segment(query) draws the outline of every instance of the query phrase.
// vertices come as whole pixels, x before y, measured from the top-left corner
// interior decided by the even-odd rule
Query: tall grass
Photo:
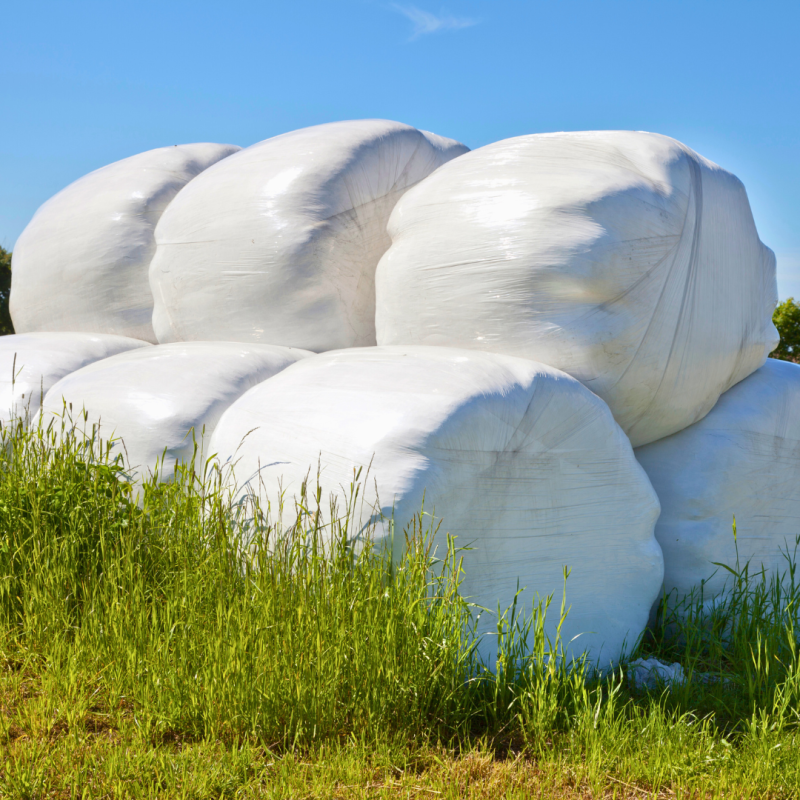
[[[570,585],[565,573],[565,597],[536,600],[522,596],[497,619],[498,664],[484,665],[478,659],[474,609],[459,593],[462,570],[458,543],[449,537],[446,552],[435,552],[428,517],[423,511],[405,527],[406,553],[398,564],[354,536],[359,474],[355,474],[349,497],[338,502],[306,486],[297,502],[295,524],[283,529],[266,514],[247,512],[254,525],[242,539],[237,514],[216,467],[196,462],[177,467],[169,482],[153,478],[135,490],[107,441],[20,423],[0,432],[0,663],[8,671],[36,675],[41,688],[40,718],[68,730],[90,712],[116,726],[133,725],[142,743],[223,742],[236,747],[260,746],[284,752],[348,743],[437,741],[461,749],[479,740],[517,749],[570,770],[577,780],[600,786],[610,773],[653,787],[697,784],[722,769],[769,787],[800,786],[800,746],[797,742],[800,679],[795,631],[799,592],[791,552],[785,575],[752,574],[749,565],[731,567],[731,592],[712,605],[701,594],[663,601],[658,623],[633,652],[681,662],[691,678],[687,684],[654,692],[637,691],[627,683],[625,663],[608,676],[595,675],[584,660],[567,661],[559,633],[548,637],[547,617],[565,618]]]
[[[798,665],[797,624],[800,611],[800,582],[796,566],[800,536],[783,546],[784,568],[775,574],[768,574],[763,567],[755,571],[749,561],[742,564],[739,556],[736,521],[734,517],[732,527],[736,556],[735,565],[716,564],[717,569],[726,575],[725,590],[709,598],[702,584],[685,596],[663,597],[659,606],[657,620],[642,648],[666,660],[680,660],[690,679],[685,690],[672,694],[676,701],[714,715],[718,724],[731,729],[740,729],[747,718],[751,724],[754,715],[764,721],[769,716],[778,726],[795,725],[800,719],[800,685],[797,674]]]
[[[544,632],[544,607],[525,625],[513,613],[500,619],[501,667],[496,677],[476,660],[472,609],[459,594],[462,564],[453,538],[444,553],[435,553],[423,511],[405,528],[406,552],[399,564],[352,535],[358,473],[341,513],[335,500],[304,488],[296,503],[296,522],[285,530],[257,510],[244,512],[251,523],[246,540],[239,536],[236,521],[244,511],[231,503],[218,470],[194,463],[178,466],[168,482],[150,479],[134,494],[119,460],[111,460],[111,445],[91,436],[21,425],[5,433],[0,464],[0,616],[5,658],[46,662],[49,672],[96,684],[95,693],[108,706],[131,705],[143,732],[152,739],[172,735],[234,739],[245,737],[285,745],[328,738],[427,729],[448,737],[481,725],[500,726],[515,715],[523,652],[538,652],[534,669],[538,683],[549,688],[568,672],[565,663],[547,657],[555,651]],[[537,719],[557,717],[552,700],[526,712]]]
[[[97,441],[40,429],[29,434],[18,428],[6,442],[1,468],[0,608],[6,653],[15,658],[42,658],[53,671],[85,678],[97,676],[97,689],[109,706],[122,702],[134,706],[141,729],[152,738],[177,732],[190,737],[255,737],[264,742],[293,742],[369,730],[415,726],[441,718],[458,722],[457,693],[468,676],[470,653],[460,649],[469,614],[457,593],[457,565],[451,552],[433,583],[427,570],[434,556],[423,538],[410,539],[407,556],[389,576],[387,561],[369,547],[355,555],[348,540],[350,516],[335,519],[332,541],[324,548],[317,513],[301,503],[294,528],[283,532],[266,524],[255,531],[243,553],[217,472],[196,473],[193,464],[178,468],[171,483],[146,482],[136,501],[119,465]]]

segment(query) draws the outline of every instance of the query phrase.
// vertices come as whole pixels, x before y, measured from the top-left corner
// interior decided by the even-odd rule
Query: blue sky
[[[462,140],[472,148],[515,135],[558,130],[639,129],[669,134],[739,175],[747,187],[761,238],[778,253],[780,295],[800,296],[800,2],[682,2],[585,0],[477,0],[440,3],[363,0],[228,2],[29,2],[4,5],[0,90],[4,121],[0,129],[0,244],[10,249],[36,208],[57,190],[94,168],[152,147],[195,141],[218,141],[246,145],[288,130],[334,120],[370,117],[394,119]]]

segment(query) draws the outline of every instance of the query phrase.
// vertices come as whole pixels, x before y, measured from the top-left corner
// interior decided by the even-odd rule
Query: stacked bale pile
[[[666,588],[683,590],[731,554],[723,530],[736,512],[747,555],[772,570],[800,514],[800,431],[793,410],[800,382],[796,365],[763,365],[778,339],[770,318],[777,299],[774,255],[758,238],[744,188],[734,176],[670,138],[636,131],[543,134],[502,141],[477,150],[399,123],[368,120],[318,126],[278,136],[245,149],[198,144],[179,181],[150,180],[145,206],[110,218],[96,212],[106,179],[110,196],[136,197],[142,174],[119,166],[164,153],[156,150],[91,174],[92,192],[70,188],[41,208],[13,256],[12,313],[18,330],[54,330],[51,362],[26,356],[46,393],[41,414],[53,416],[69,402],[124,441],[130,466],[146,470],[165,452],[170,465],[190,457],[194,440],[226,465],[238,497],[257,495],[276,513],[287,512],[311,473],[327,491],[350,484],[355,468],[369,469],[356,526],[399,555],[403,528],[424,503],[440,538],[453,533],[465,550],[465,593],[490,610],[510,605],[518,584],[541,596],[562,592],[563,569],[570,566],[568,634],[574,649],[606,666],[640,635],[666,575]],[[159,345],[68,360],[59,349],[77,331],[132,335]],[[53,315],[66,276],[74,296],[67,313]],[[2,341],[1,353],[24,353],[25,342],[18,335]],[[766,475],[751,492],[742,491],[755,474]],[[782,479],[768,470],[779,459]]]

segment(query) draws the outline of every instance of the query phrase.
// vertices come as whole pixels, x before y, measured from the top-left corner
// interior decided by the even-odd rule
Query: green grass
[[[792,797],[800,794],[800,682],[794,632],[798,595],[793,567],[779,579],[733,566],[729,599],[708,610],[701,591],[679,603],[665,599],[658,624],[630,657],[643,653],[681,662],[694,680],[670,691],[635,692],[626,681],[625,668],[600,678],[585,665],[560,659],[561,641],[545,636],[545,616],[564,614],[563,597],[535,603],[521,594],[526,620],[510,608],[497,623],[502,648],[499,669],[488,671],[476,656],[472,608],[461,598],[459,550],[452,539],[446,553],[433,552],[424,513],[406,528],[406,557],[395,565],[353,534],[359,475],[338,506],[319,492],[305,492],[293,528],[279,531],[257,507],[232,507],[215,469],[199,464],[180,468],[169,483],[150,482],[135,492],[102,444],[19,427],[2,433],[0,465],[0,797],[60,797]],[[246,545],[235,534],[244,514],[251,522]]]

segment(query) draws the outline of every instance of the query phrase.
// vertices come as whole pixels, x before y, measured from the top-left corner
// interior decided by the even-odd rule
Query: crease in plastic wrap
[[[206,168],[241,148],[234,145],[197,143],[160,148],[135,155],[91,172],[63,189],[41,206],[19,238],[14,249],[10,310],[16,332],[47,331],[78,331],[122,335],[156,343],[152,325],[153,301],[148,278],[149,263],[155,251],[154,231],[161,214],[178,192]]]
[[[7,425],[17,418],[27,423],[34,417],[43,399],[52,386],[65,376],[93,362],[127,351],[149,347],[149,342],[112,335],[63,332],[59,333],[33,333],[9,335],[0,337],[0,425]]]
[[[464,145],[399,123],[382,120],[361,120],[325,124],[283,134],[251,146],[211,168],[181,192],[162,217],[155,233],[158,247],[149,272],[155,303],[153,322],[158,341],[213,339],[262,342],[304,348],[317,352],[336,348],[375,344],[374,271],[389,242],[385,224],[398,197],[445,162],[467,151]]]
[[[246,393],[224,413],[212,436],[211,451],[233,468],[230,478],[240,501],[256,494],[277,518],[283,492],[283,524],[292,525],[296,512],[293,501],[307,475],[323,492],[323,516],[329,493],[337,496],[342,510],[356,467],[362,467],[363,502],[355,511],[361,546],[372,523],[375,547],[393,546],[396,559],[404,546],[403,528],[422,507],[433,516],[432,529],[441,520],[435,543],[441,555],[446,549],[446,533],[452,533],[464,551],[462,595],[490,610],[480,618],[479,633],[485,634],[481,652],[490,665],[496,656],[496,609],[511,606],[518,586],[525,588],[520,604],[530,610],[535,595],[555,594],[556,606],[563,595],[565,566],[571,569],[565,593],[570,611],[563,631],[573,656],[585,650],[595,662],[606,667],[641,634],[663,579],[662,555],[653,534],[659,503],[625,436],[602,401],[567,374],[530,360],[458,349],[427,347],[379,347],[336,351],[308,358]],[[548,615],[551,636],[558,620]]]
[[[704,602],[711,603],[730,588],[731,574],[713,562],[737,568],[737,547],[740,570],[749,562],[750,575],[757,575],[764,566],[768,578],[786,573],[789,555],[797,560],[797,540],[800,530],[800,365],[769,358],[764,366],[721,396],[713,410],[703,420],[669,437],[637,449],[635,455],[647,473],[659,497],[662,510],[655,531],[664,553],[665,567],[664,590],[681,598],[703,585]],[[737,544],[733,541],[732,522],[735,514],[737,526]]]
[[[142,481],[158,471],[159,479],[170,480],[177,462],[189,463],[197,446],[197,463],[202,465],[209,456],[208,441],[222,413],[244,392],[310,354],[305,351],[277,346],[223,342],[189,342],[154,346],[105,359],[72,373],[54,385],[46,394],[41,412],[46,425],[55,417],[63,417],[64,403],[71,404],[73,411],[67,427],[92,432],[92,425],[99,425],[99,436],[104,440],[114,439],[111,455],[121,454],[132,479]]]
[[[706,415],[722,393],[761,366],[779,338],[770,318],[777,300],[774,254],[759,240],[743,184],[733,175],[669,137],[643,132],[608,131],[529,135],[497,142],[469,153],[442,167],[398,201],[388,224],[392,242],[376,272],[376,326],[379,345],[418,344],[473,348],[532,358],[568,372],[605,400],[634,445],[647,444],[684,428]]]

